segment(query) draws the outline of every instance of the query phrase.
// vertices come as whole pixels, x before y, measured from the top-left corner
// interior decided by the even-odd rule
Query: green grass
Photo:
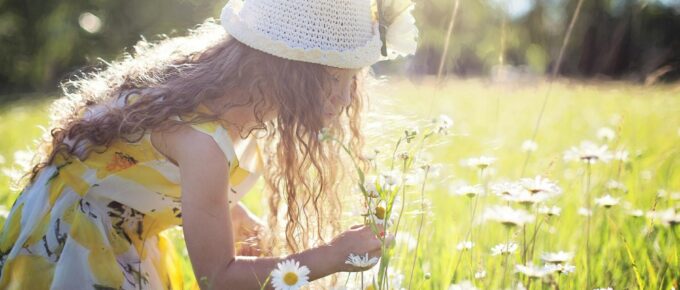
[[[678,289],[680,268],[679,259],[680,229],[661,225],[658,220],[631,217],[623,205],[642,210],[677,208],[680,204],[669,197],[672,192],[680,192],[680,86],[643,87],[621,83],[602,83],[592,84],[560,82],[553,84],[536,140],[539,149],[530,156],[523,176],[522,171],[526,156],[520,149],[523,140],[530,139],[549,85],[544,83],[521,86],[490,84],[480,80],[451,81],[438,91],[426,83],[417,85],[404,81],[388,82],[373,93],[366,129],[369,147],[388,153],[405,128],[444,113],[454,120],[450,135],[440,138],[441,143],[429,149],[433,163],[443,164],[440,176],[430,180],[426,193],[428,209],[413,276],[412,289],[447,289],[450,284],[470,279],[475,270],[485,269],[487,277],[474,282],[479,289],[499,289],[504,271],[502,258],[490,256],[490,248],[508,238],[507,231],[501,226],[488,221],[474,226],[475,262],[471,264],[469,254],[457,251],[456,247],[470,228],[470,199],[449,194],[449,185],[461,181],[474,184],[479,182],[478,172],[460,165],[462,159],[488,154],[497,158],[487,181],[509,180],[542,175],[558,182],[564,193],[548,204],[562,207],[562,215],[548,219],[541,217],[526,227],[529,236],[536,232],[534,254],[528,260],[541,265],[540,254],[544,252],[570,251],[576,254],[572,262],[577,271],[554,281],[562,289],[586,289],[585,218],[576,212],[584,203],[584,164],[563,162],[563,152],[585,140],[597,141],[596,132],[600,127],[611,127],[618,135],[608,144],[611,149],[624,148],[630,152],[630,163],[613,162],[592,165],[590,193],[594,199],[607,193],[605,183],[613,179],[622,182],[628,189],[627,193],[611,193],[621,198],[622,203],[609,209],[594,208],[590,237],[591,288],[610,287],[617,289]],[[47,123],[46,100],[12,104],[0,110],[0,154],[4,160],[0,168],[12,167],[14,151],[29,148],[33,139],[42,133],[38,126]],[[391,266],[406,276],[402,286],[408,285],[414,254],[404,245],[398,243]],[[530,282],[514,272],[514,265],[521,261],[520,250],[508,258],[507,287],[520,281],[532,289],[547,289],[555,286],[539,281]],[[405,230],[416,236],[420,205],[419,192],[412,190],[408,193]],[[9,190],[9,180],[3,173],[0,177],[0,204],[10,207],[17,192]],[[246,204],[259,213],[263,213],[262,194],[258,191],[247,195]],[[493,195],[480,198],[478,214],[487,206],[503,203]],[[510,232],[510,240],[522,244],[522,230]],[[344,222],[349,224],[361,221],[360,217],[349,217]],[[664,197],[657,196],[659,189],[669,193]],[[340,281],[345,281],[347,274],[340,274]],[[459,260],[458,272],[453,271]]]

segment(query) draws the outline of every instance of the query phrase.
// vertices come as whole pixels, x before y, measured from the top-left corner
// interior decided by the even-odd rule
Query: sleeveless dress
[[[148,132],[140,141],[133,143],[118,140],[103,152],[90,154],[83,162],[77,158],[60,158],[41,171],[33,182],[22,191],[12,207],[0,235],[0,289],[181,289],[184,285],[181,261],[170,241],[162,231],[182,224],[180,199],[181,195],[179,168],[153,147]],[[234,204],[252,187],[260,175],[262,164],[260,151],[252,137],[234,146],[225,128],[218,122],[208,122],[191,126],[213,138],[229,161],[230,175],[229,203]]]

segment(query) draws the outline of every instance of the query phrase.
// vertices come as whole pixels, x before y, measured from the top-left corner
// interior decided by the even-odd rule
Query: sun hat
[[[409,1],[400,0],[400,4],[391,3],[386,5],[384,0],[378,0],[380,9],[376,9],[371,0],[246,0],[231,0],[223,7],[221,15],[221,23],[228,34],[243,43],[255,49],[283,58],[326,65],[334,67],[355,69],[371,65],[378,61],[413,54],[416,47],[417,30],[412,14],[413,4]]]

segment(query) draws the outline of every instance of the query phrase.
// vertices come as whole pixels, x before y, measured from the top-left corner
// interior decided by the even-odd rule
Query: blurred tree
[[[53,91],[58,82],[84,66],[98,65],[98,58],[109,60],[120,56],[123,49],[130,47],[143,36],[153,39],[159,34],[184,34],[186,30],[210,17],[216,17],[225,1],[191,0],[146,0],[142,1],[84,0],[41,1],[35,0],[0,0],[0,99],[6,98],[7,93],[33,91]],[[680,0],[587,0],[578,21],[560,73],[567,76],[624,78],[648,82],[680,78]],[[544,74],[553,65],[577,0],[461,0],[449,52],[445,60],[445,73],[464,77],[490,74],[501,64],[524,67],[523,71]],[[454,0],[417,0],[415,14],[421,35],[418,53],[408,61],[411,74],[433,74],[437,71]],[[399,63],[384,63],[376,66],[383,72],[390,72],[400,67]]]
[[[83,66],[96,65],[98,58],[109,60],[120,56],[123,48],[130,47],[139,40],[141,36],[153,37],[158,34],[170,34],[183,33],[189,28],[209,17],[216,15],[223,4],[219,1],[195,0],[146,0],[142,1],[78,0],[44,1],[34,0],[0,0],[0,93],[42,90],[54,90],[57,82]]]

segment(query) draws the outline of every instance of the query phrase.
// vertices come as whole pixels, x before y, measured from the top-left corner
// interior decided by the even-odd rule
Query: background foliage
[[[82,67],[102,65],[98,59],[109,60],[117,58],[143,36],[154,40],[160,34],[172,35],[183,34],[189,28],[209,17],[217,17],[225,1],[191,0],[147,0],[143,1],[79,0],[45,1],[31,0],[0,0],[0,101],[24,96],[9,93],[19,93],[56,90],[58,82],[68,77]],[[674,80],[680,75],[680,13],[680,0],[587,0],[567,51],[562,73],[568,76],[622,78],[638,81]],[[494,74],[503,65],[514,66],[513,70],[523,74],[544,74],[555,59],[577,0],[461,0],[446,67],[448,73],[464,77]],[[422,36],[417,54],[408,62],[409,73],[419,75],[435,73],[439,62],[446,32],[455,0],[418,0],[415,14]],[[405,66],[389,64],[377,65],[381,72],[391,72]]]

